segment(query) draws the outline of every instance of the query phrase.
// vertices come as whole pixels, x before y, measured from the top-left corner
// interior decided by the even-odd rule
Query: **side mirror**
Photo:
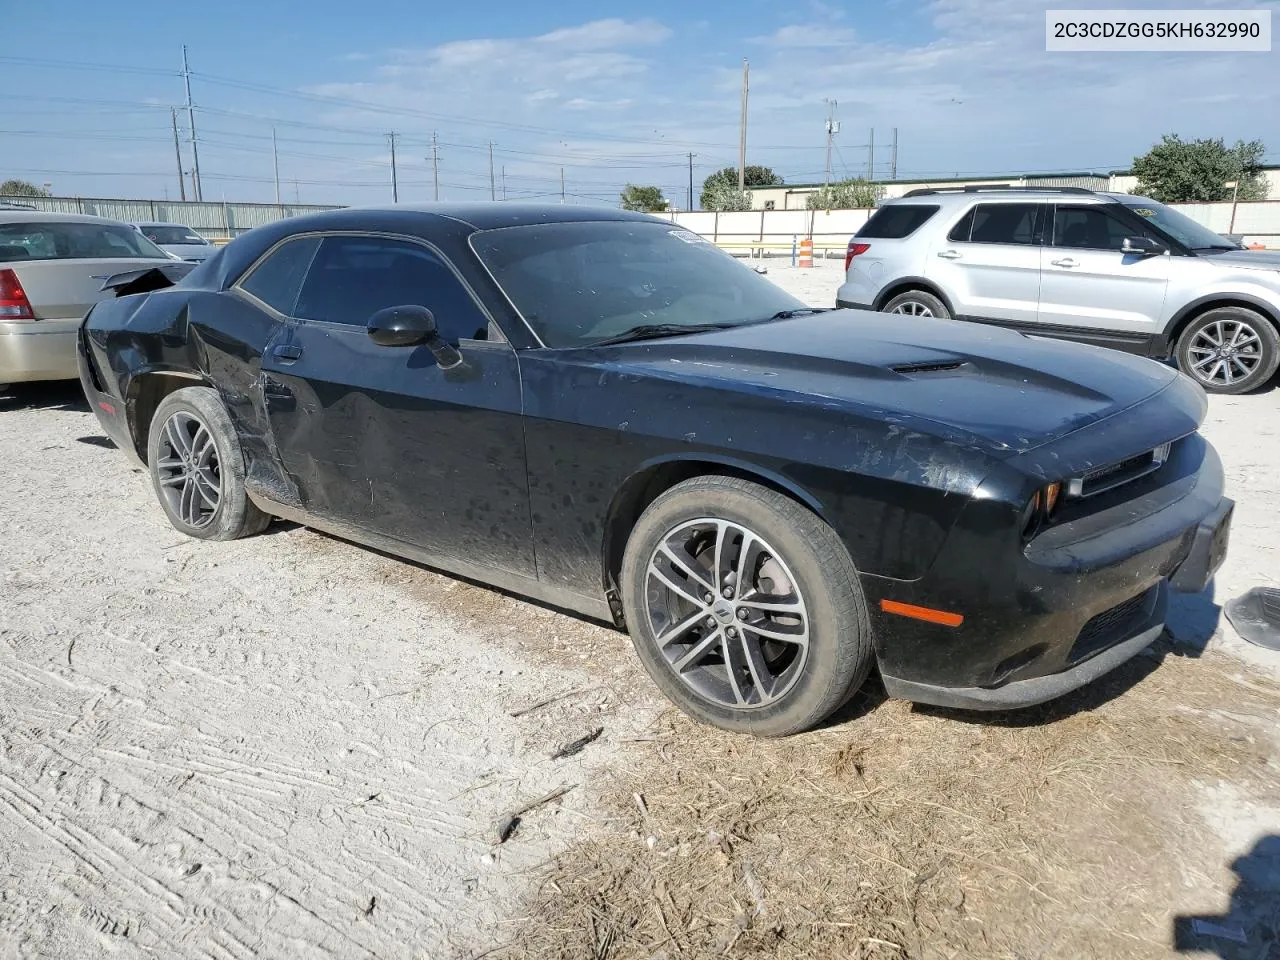
[[[1124,238],[1122,242],[1121,252],[1125,254],[1148,256],[1166,253],[1168,248],[1163,244],[1153,238],[1137,236]]]
[[[375,313],[367,322],[367,334],[377,344],[390,347],[405,347],[425,344],[431,351],[441,369],[449,369],[463,362],[459,351],[439,337],[437,326],[432,312],[424,307],[416,305],[400,305],[386,308]]]

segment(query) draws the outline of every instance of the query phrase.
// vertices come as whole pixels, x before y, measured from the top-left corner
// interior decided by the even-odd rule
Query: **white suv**
[[[837,293],[837,306],[974,321],[1012,327],[1026,332],[1112,347],[1158,359],[1176,358],[1179,367],[1212,393],[1241,393],[1267,383],[1280,363],[1280,254],[1245,250],[1166,205],[1146,198],[1078,189],[969,188],[914,191],[883,204],[850,242],[846,257],[846,280]]]

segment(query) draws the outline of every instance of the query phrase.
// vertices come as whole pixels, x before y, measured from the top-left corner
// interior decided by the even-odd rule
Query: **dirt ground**
[[[873,684],[825,729],[777,743],[735,738],[691,724],[657,697],[620,633],[288,525],[230,545],[187,542],[165,523],[143,475],[132,471],[70,386],[0,400],[0,864],[0,960],[22,957],[699,957],[1220,957],[1280,960],[1280,656],[1248,647],[1220,616],[1219,604],[1253,586],[1275,584],[1280,482],[1280,390],[1212,401],[1205,431],[1223,456],[1237,510],[1230,556],[1212,589],[1177,602],[1170,633],[1146,654],[1080,694],[1022,715],[978,716],[888,702]],[[770,264],[769,277],[816,304],[831,303],[840,270],[833,262],[807,272]],[[495,843],[495,819],[564,786],[571,792],[527,814],[506,844]],[[572,757],[551,760],[558,747],[602,728],[601,736]]]

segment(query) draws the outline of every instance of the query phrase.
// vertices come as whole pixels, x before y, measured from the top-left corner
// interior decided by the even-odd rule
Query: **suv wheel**
[[[1179,338],[1176,351],[1179,368],[1194,379],[1208,392],[1227,394],[1243,393],[1261,386],[1270,380],[1280,364],[1280,339],[1274,326],[1262,314],[1240,307],[1222,307],[1207,311],[1187,326]]]
[[[783,736],[809,729],[837,710],[864,681],[873,663],[870,622],[855,568],[837,534],[817,516],[784,495],[740,478],[709,476],[683,481],[661,495],[645,510],[628,539],[621,572],[624,610],[639,659],[666,696],[689,715],[720,728],[763,736]]]
[[[880,310],[885,313],[945,319],[950,319],[950,314],[945,305],[939,298],[926,291],[917,289],[907,291],[892,298]]]

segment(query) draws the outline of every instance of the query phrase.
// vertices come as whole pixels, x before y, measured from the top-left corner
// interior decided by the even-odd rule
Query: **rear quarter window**
[[[911,235],[932,217],[940,208],[936,205],[914,204],[895,204],[882,207],[876,211],[856,234],[857,238],[884,239],[902,239]]]

